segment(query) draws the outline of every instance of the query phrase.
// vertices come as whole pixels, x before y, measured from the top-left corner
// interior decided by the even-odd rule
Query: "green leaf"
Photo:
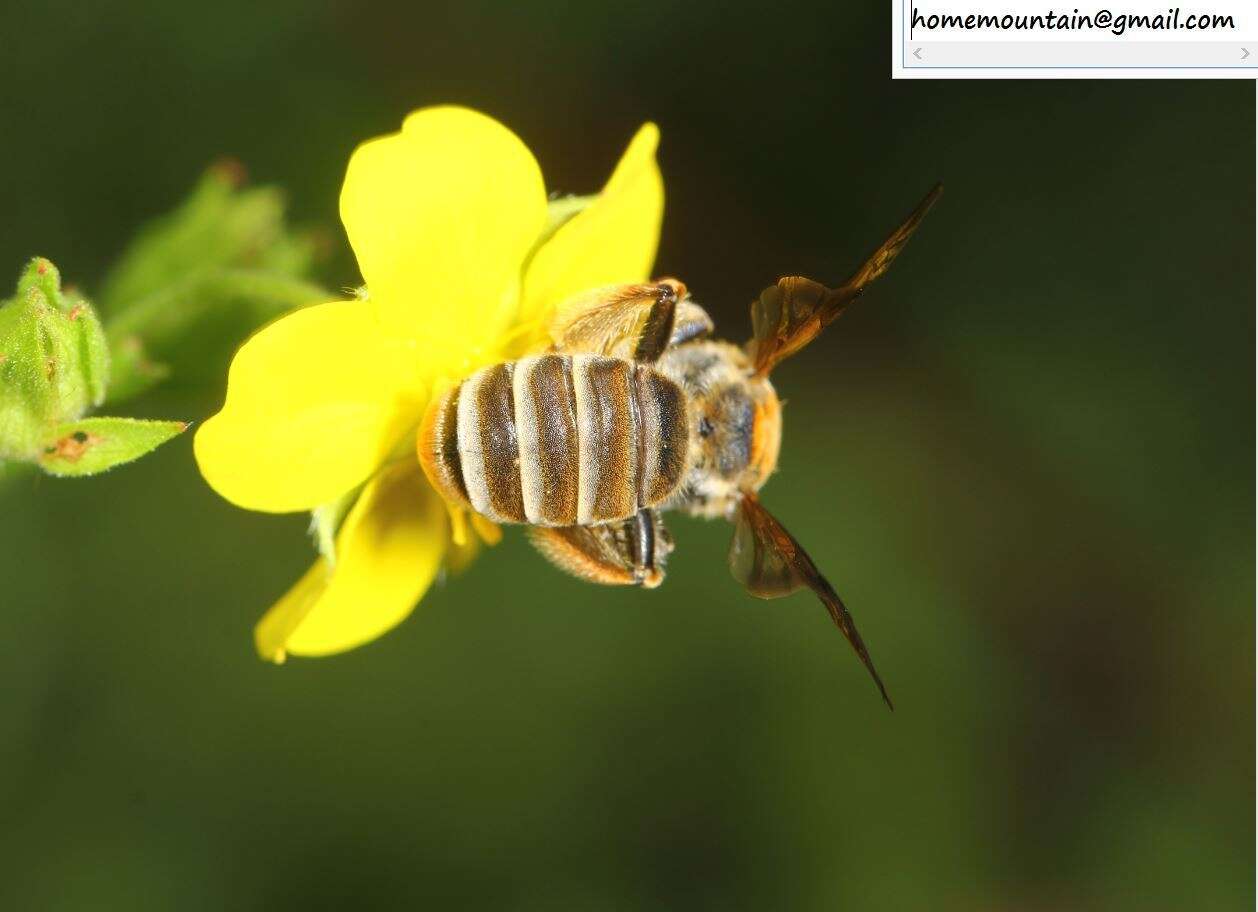
[[[185,422],[144,420],[125,418],[96,417],[60,424],[45,441],[38,463],[45,472],[59,476],[84,476],[96,474],[138,458],[181,433],[190,426]]]

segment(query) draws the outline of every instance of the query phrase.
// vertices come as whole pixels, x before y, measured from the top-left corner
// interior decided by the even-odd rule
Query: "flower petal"
[[[445,505],[425,481],[417,463],[408,461],[387,467],[368,484],[337,535],[337,561],[334,569],[321,557],[299,582],[267,612],[255,629],[255,641],[262,658],[282,662],[287,654],[318,656],[345,651],[382,635],[407,617],[437,575],[449,540]]]
[[[655,157],[659,136],[658,127],[648,122],[635,135],[600,195],[588,206],[562,226],[535,254],[525,275],[521,315],[522,322],[545,321],[550,308],[577,292],[612,284],[640,282],[648,278],[655,259],[663,211],[663,182]]]
[[[411,337],[421,347],[417,356],[435,366],[460,367],[460,354],[489,347],[516,312],[520,267],[546,221],[547,203],[541,172],[529,149],[509,130],[485,115],[458,106],[421,109],[407,117],[401,132],[363,143],[351,156],[340,200],[341,216],[370,293],[388,330]]]
[[[405,352],[397,342],[383,338],[367,303],[347,300],[297,310],[256,333],[237,352],[230,367],[225,406],[197,430],[194,450],[200,470],[211,486],[229,501],[246,508],[274,512],[306,510],[332,500],[373,473],[408,428],[416,423],[425,403],[425,390],[405,373]]]

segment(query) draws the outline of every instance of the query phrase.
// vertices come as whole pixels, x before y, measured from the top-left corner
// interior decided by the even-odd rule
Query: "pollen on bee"
[[[486,544],[492,546],[496,545],[502,540],[502,532],[499,526],[478,513],[471,513],[471,524],[482,541]]]
[[[462,508],[446,501],[451,527],[451,540],[457,546],[462,547],[467,544],[467,525],[465,512]]]

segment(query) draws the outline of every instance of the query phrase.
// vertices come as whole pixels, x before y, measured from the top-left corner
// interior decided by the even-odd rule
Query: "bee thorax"
[[[746,491],[758,491],[776,467],[781,435],[780,403],[768,379],[756,376],[743,350],[726,342],[702,341],[670,350],[661,361],[660,370],[682,387],[690,414],[690,457],[685,479],[666,506],[711,518],[727,516]]]

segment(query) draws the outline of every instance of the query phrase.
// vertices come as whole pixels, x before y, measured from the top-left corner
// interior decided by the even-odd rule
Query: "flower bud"
[[[108,381],[109,355],[104,331],[90,303],[80,295],[62,290],[59,273],[50,260],[35,258],[19,278],[15,298],[0,303],[0,459],[35,460],[49,431],[58,425],[75,420],[103,401]]]

